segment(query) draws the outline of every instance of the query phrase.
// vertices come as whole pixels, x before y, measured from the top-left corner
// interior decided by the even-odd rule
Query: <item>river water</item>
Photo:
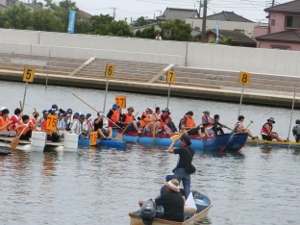
[[[79,149],[76,153],[58,152],[31,152],[13,151],[11,156],[0,156],[0,197],[1,201],[0,208],[1,213],[0,224],[102,224],[106,225],[129,224],[128,212],[138,208],[137,200],[155,197],[163,184],[165,175],[170,174],[177,161],[177,157],[167,153],[165,148],[128,144],[126,151],[121,151],[109,149]],[[238,154],[211,154],[204,152],[198,152],[195,156],[193,162],[197,169],[196,174],[192,176],[192,188],[199,190],[206,194],[213,199],[214,204],[205,223],[214,225],[251,224],[300,224],[299,206],[300,200],[300,150],[273,148],[245,147]],[[26,97],[25,112],[32,113],[34,106],[40,112],[44,109],[50,109],[53,102],[65,109],[70,107],[75,111],[86,113],[93,112],[71,94],[75,93],[98,109],[103,109],[104,91],[85,89],[48,86],[47,91],[43,85],[29,84]],[[221,122],[229,126],[234,125],[238,111],[238,104],[171,97],[170,102],[170,108],[174,120],[178,121],[186,111],[193,110],[196,121],[199,122],[203,110],[210,110],[212,115],[216,113],[221,114]],[[274,128],[283,138],[287,138],[291,111],[287,109],[248,105],[243,105],[241,113],[245,116],[245,126],[251,121],[255,122],[249,126],[255,135],[259,135],[259,129],[269,116],[275,117],[276,123]],[[136,111],[142,112],[146,107],[166,107],[167,101],[166,96],[154,96],[117,92],[108,92],[106,112],[113,103],[115,95],[127,95],[127,106],[133,105]],[[25,87],[24,83],[14,83],[0,81],[1,93],[0,104],[9,108],[11,112],[18,106],[23,97]],[[295,110],[293,122],[299,114],[299,110]]]

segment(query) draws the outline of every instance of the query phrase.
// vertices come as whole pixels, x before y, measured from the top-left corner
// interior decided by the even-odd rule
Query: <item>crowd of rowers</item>
[[[9,115],[10,111],[5,107],[0,107],[0,135],[13,137],[20,134],[20,139],[26,140],[30,140],[32,131],[38,131],[47,132],[47,140],[59,141],[66,131],[79,135],[80,139],[88,139],[90,131],[97,131],[100,139],[112,139],[112,128],[120,128],[125,133],[132,132],[158,135],[156,134],[172,135],[181,132],[194,136],[207,137],[224,134],[223,128],[227,128],[234,133],[247,133],[250,139],[256,139],[248,128],[243,126],[244,116],[240,115],[233,129],[230,128],[220,123],[220,116],[216,114],[212,118],[209,111],[205,110],[201,119],[201,124],[196,125],[192,111],[187,112],[180,121],[177,129],[173,121],[170,110],[166,108],[162,110],[157,106],[154,111],[148,107],[139,117],[135,118],[133,107],[129,107],[126,113],[122,113],[120,108],[117,104],[113,104],[106,117],[101,111],[97,113],[97,117],[94,119],[91,113],[85,114],[75,112],[71,109],[64,110],[53,104],[50,110],[43,110],[41,115],[34,109],[32,116],[27,115],[22,112],[20,108],[15,108],[13,117]],[[262,139],[270,141],[274,139],[278,141],[283,141],[273,129],[273,125],[276,121],[271,116],[261,128]],[[47,118],[49,114],[58,115],[57,127],[56,131],[47,130]],[[293,129],[293,133],[297,142],[300,140],[300,120],[296,120],[296,125]],[[108,126],[104,126],[103,120],[106,118],[108,121]]]

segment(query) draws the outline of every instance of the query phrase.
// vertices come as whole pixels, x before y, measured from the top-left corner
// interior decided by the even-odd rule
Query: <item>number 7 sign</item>
[[[174,84],[175,83],[176,73],[176,72],[172,70],[168,70],[167,75],[166,83],[167,82],[169,84]]]

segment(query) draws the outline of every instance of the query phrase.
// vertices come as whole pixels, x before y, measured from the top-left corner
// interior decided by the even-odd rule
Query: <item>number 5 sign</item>
[[[33,82],[34,78],[35,70],[35,68],[24,67],[23,77],[23,81],[26,82]]]
[[[248,85],[250,84],[251,73],[241,71],[239,77],[239,81],[238,79],[239,84]]]
[[[176,72],[172,70],[168,70],[167,75],[166,83],[167,82],[169,84],[174,84],[175,83],[176,73]]]
[[[56,131],[57,127],[57,120],[58,122],[57,117],[56,115],[48,115],[47,119],[47,123],[46,128],[47,130]]]

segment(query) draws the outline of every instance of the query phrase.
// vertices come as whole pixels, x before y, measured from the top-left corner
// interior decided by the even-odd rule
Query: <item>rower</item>
[[[193,113],[192,111],[188,111],[180,121],[179,128],[180,131],[186,133],[186,131],[188,135],[200,135],[198,136],[202,137],[202,134],[200,126],[196,127],[195,126],[195,122],[193,117]]]
[[[262,139],[264,140],[273,141],[271,140],[275,139],[279,142],[283,142],[283,140],[279,137],[277,132],[273,132],[272,130],[273,128],[273,124],[275,124],[275,121],[273,117],[269,117],[271,118],[267,119],[267,123],[265,123],[262,127],[261,131]]]
[[[213,119],[210,115],[210,112],[208,110],[204,110],[206,111],[203,111],[203,115],[201,119],[203,126],[201,129],[202,133],[204,133],[206,137],[209,137],[211,133],[212,134],[213,134],[212,130],[213,124]]]
[[[15,136],[15,134],[11,132],[9,132],[9,126],[11,122],[9,120],[9,110],[7,109],[3,109],[2,112],[2,116],[0,116],[0,136]]]
[[[129,107],[127,110],[127,113],[124,113],[122,116],[121,124],[127,127],[125,131],[126,132],[131,132],[136,131],[139,135],[141,132],[141,130],[139,128],[140,124],[139,120],[138,123],[135,119],[134,115],[132,113],[134,112],[134,108],[133,107]]]
[[[0,109],[0,116],[2,116],[2,111],[7,108],[4,106],[3,105]]]
[[[10,130],[14,130],[18,125],[21,120],[22,114],[21,109],[17,108],[14,111],[14,115],[12,116],[10,120],[11,120],[12,123],[10,127]]]
[[[141,126],[144,130],[144,134],[145,133],[151,132],[152,133],[155,128],[155,133],[156,135],[160,126],[160,123],[153,117],[153,113],[152,109],[148,108],[142,113],[141,120]]]
[[[224,133],[223,129],[222,128],[226,127],[223,124],[219,123],[220,118],[221,117],[217,114],[214,115],[213,127],[214,128],[212,128],[215,133],[215,135],[223,135]]]
[[[100,137],[100,139],[111,139],[112,137],[112,127],[108,127],[107,129],[103,128],[103,120],[104,116],[102,112],[103,111],[101,111],[97,113],[97,117],[94,121],[94,131],[97,131],[98,133],[98,137]]]
[[[66,114],[67,122],[67,126],[66,130],[69,131],[70,131],[73,123],[73,112],[71,108],[68,108],[67,111],[67,116]]]
[[[18,125],[15,129],[17,133],[17,135],[21,135],[20,138],[20,140],[25,140],[30,141],[32,133],[33,127],[33,125],[30,120],[29,116],[25,114],[25,115],[22,116],[22,121],[19,121]],[[23,125],[25,126],[22,126]]]
[[[297,124],[293,127],[292,131],[294,138],[295,136],[295,141],[298,142],[299,142],[300,138],[300,120],[298,119],[294,122]]]
[[[86,116],[86,123],[88,127],[88,129],[90,132],[94,131],[94,120],[91,113],[87,113]]]
[[[86,116],[84,114],[80,114],[78,120],[75,120],[72,126],[71,131],[79,136],[79,139],[88,139],[89,137],[89,131],[86,122]]]
[[[238,117],[238,121],[235,124],[234,129],[235,133],[247,133],[250,138],[252,138],[252,140],[256,140],[254,139],[258,138],[253,136],[251,131],[249,130],[251,129],[246,128],[245,129],[243,125],[244,119],[245,119],[243,115],[241,115]]]
[[[169,109],[168,108],[164,108],[166,109],[162,110],[162,113],[160,117],[160,125],[162,130],[164,130],[165,134],[170,135],[171,135],[178,132],[177,129],[174,124],[170,115],[171,113]]]
[[[116,125],[115,124],[119,122],[121,118],[121,114],[119,105],[115,104],[113,104],[111,109],[109,111],[107,115],[108,121],[108,127],[116,127]]]

